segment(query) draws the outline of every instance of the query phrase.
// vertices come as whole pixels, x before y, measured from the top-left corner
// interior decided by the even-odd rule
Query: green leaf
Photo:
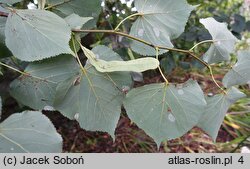
[[[102,74],[98,72],[92,67],[84,74],[75,77],[61,83],[57,88],[57,92],[54,106],[56,110],[59,110],[62,114],[71,119],[75,119],[79,122],[81,127],[84,129],[92,131],[101,131],[108,132],[114,139],[114,134],[116,126],[120,116],[121,111],[121,107],[124,96],[122,92],[123,84],[127,87],[127,80],[129,80],[129,74],[121,73],[106,74]]]
[[[67,117],[71,119],[75,119],[79,122],[81,127],[87,130],[96,131],[101,131],[108,132],[114,139],[114,134],[116,126],[120,116],[121,111],[121,107],[123,100],[124,96],[123,89],[131,87],[131,77],[129,73],[125,72],[101,73],[95,70],[96,69],[87,63],[85,67],[85,72],[79,76],[75,76],[70,78],[66,81],[62,82],[57,88],[57,92],[54,107]],[[117,54],[107,47],[99,46],[93,49],[94,53],[104,59],[111,60],[121,60]]]
[[[10,93],[18,102],[37,110],[42,109],[46,106],[52,106],[54,100],[56,88],[59,83],[65,80],[74,75],[79,74],[79,69],[78,65],[73,57],[68,55],[60,55],[60,56],[42,61],[29,64],[25,71],[31,76],[23,75],[15,80],[10,84]]]
[[[210,64],[213,63],[217,63],[222,61],[226,61],[230,60],[230,55],[234,50],[235,45],[237,41],[236,37],[228,30],[227,25],[228,24],[218,22],[213,18],[209,17],[211,18],[201,19],[200,18],[200,23],[204,25],[211,35],[214,42],[206,53],[204,54],[203,59],[206,62]]]
[[[250,51],[239,51],[238,54],[238,61],[232,68],[232,70],[231,70],[227,73],[223,79],[223,83],[225,87],[230,87],[236,85],[241,85],[245,84],[250,81]]]
[[[90,17],[90,16],[94,17],[98,17],[99,14],[101,10],[101,4],[100,0],[90,0],[92,1],[86,0],[51,0],[47,0],[48,5],[51,6],[52,6],[63,13],[63,14],[67,16],[72,14],[74,13],[84,17]]]
[[[207,107],[205,108],[205,112],[202,116],[198,124],[198,128],[199,127],[202,129],[213,138],[214,142],[215,141],[218,134],[218,132],[225,116],[227,111],[228,111],[229,107],[239,99],[245,97],[245,94],[241,92],[236,88],[232,88],[227,92],[226,96],[225,94],[219,94],[212,97],[208,97],[206,98],[207,102]]]
[[[130,119],[134,122],[150,136],[154,139],[159,148],[161,142],[167,139],[174,139],[180,137],[188,131],[197,124],[206,106],[206,102],[202,91],[197,82],[192,80],[190,80],[181,86],[169,85],[163,84],[153,84],[133,89],[128,93],[124,102],[124,106],[128,115]]]
[[[68,16],[74,13],[80,16],[85,17],[93,17],[94,19],[90,21],[86,24],[84,26],[85,29],[89,29],[95,26],[97,20],[101,11],[101,1],[99,0],[66,0],[68,1],[62,0],[47,0],[48,5],[50,6],[54,6],[52,9],[52,10],[61,16],[64,17]]]
[[[28,153],[26,152],[33,153],[58,153],[62,151],[62,139],[60,135],[56,131],[56,130],[50,120],[40,112],[30,111],[26,111],[21,113],[16,113],[12,115],[0,124],[0,153]]]
[[[85,55],[88,59],[89,63],[93,65],[99,72],[109,72],[126,71],[141,72],[153,69],[155,69],[159,66],[159,62],[157,59],[153,58],[142,58],[133,60],[125,61],[106,61],[101,59],[97,57],[96,56],[93,52],[81,45],[80,45]]]
[[[0,0],[0,3],[10,4],[11,5],[22,1],[24,0]]]
[[[81,17],[78,15],[73,13],[73,14],[70,15],[65,18],[66,23],[67,22],[71,29],[81,29],[85,23],[86,23],[90,20],[94,18],[92,17]]]
[[[190,5],[184,0],[167,0],[169,1],[163,0],[135,0],[135,6],[139,13],[142,15],[134,22],[130,32],[130,36],[131,35],[149,42],[154,45],[164,46],[169,47],[173,47],[171,40],[177,38],[180,34],[184,32],[184,29],[190,13],[195,7]],[[131,46],[132,50],[140,54],[145,55],[151,55],[149,56],[155,55],[155,49],[151,47],[145,45],[140,42],[132,41]],[[166,50],[161,50],[160,53],[166,52]]]
[[[65,20],[56,15],[51,12],[43,10],[13,10],[9,15],[6,24],[5,32],[6,38],[6,45],[17,58],[24,61],[32,61],[41,60],[50,57],[65,53],[73,54],[68,44],[71,36],[71,31]]]

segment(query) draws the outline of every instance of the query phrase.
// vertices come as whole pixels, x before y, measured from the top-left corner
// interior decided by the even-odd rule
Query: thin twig
[[[124,19],[118,24],[114,30],[117,31],[121,25],[123,23],[127,20],[135,16],[140,16],[144,15],[140,13],[136,13],[131,15],[130,15]]]
[[[74,53],[77,60],[79,64],[83,74],[84,74],[87,79],[91,89],[92,89],[93,92],[97,100],[99,99],[98,95],[97,95],[95,90],[94,89],[93,85],[90,78],[89,77],[87,71],[82,64],[76,49],[75,41],[73,37],[72,43],[73,42]],[[78,41],[77,41],[81,47],[82,49],[82,46],[80,42]]]
[[[165,80],[167,86],[168,83],[169,85],[169,83],[163,72],[160,67],[159,65],[158,68],[158,69],[163,79]],[[156,50],[156,59],[159,60],[159,48],[154,49]]]
[[[82,64],[80,59],[77,53],[75,42],[73,37],[72,41],[73,45],[73,46],[75,57],[76,58],[81,69],[84,74],[86,74],[86,70]]]
[[[192,51],[197,47],[203,44],[208,43],[213,43],[217,41],[214,40],[204,40],[206,41],[202,41],[198,43],[188,50],[191,51]]]
[[[49,82],[53,83],[57,83],[56,82],[50,81],[46,79],[39,77],[31,75],[30,73],[24,72],[15,68],[4,63],[0,62],[0,66],[1,65],[7,68],[19,73],[24,76],[28,77],[32,77],[32,78],[40,80]]]
[[[126,37],[130,39],[135,40],[149,46],[154,48],[157,49],[163,49],[171,51],[183,53],[191,56],[201,63],[202,64],[208,68],[211,75],[212,79],[215,84],[222,92],[226,94],[226,92],[217,82],[214,77],[212,69],[209,64],[204,61],[194,54],[192,51],[188,50],[179,49],[175,48],[163,47],[165,46],[159,46],[152,44],[151,43],[138,38],[122,32],[120,32],[113,30],[88,30],[76,29],[71,30],[74,32],[91,33],[101,33],[114,34]],[[161,70],[160,69],[160,73],[163,74]],[[166,78],[163,79],[166,81]],[[164,75],[163,77],[165,77]]]
[[[214,77],[212,68],[209,66],[209,71],[212,79],[216,86],[225,94],[227,94],[227,92],[219,85]]]
[[[28,73],[21,71],[15,68],[4,63],[0,62],[0,66],[1,65],[10,69],[23,75],[27,75],[25,76],[30,75]]]
[[[167,50],[178,52],[184,53],[187,54],[192,53],[191,51],[179,49],[167,47],[155,45],[151,43],[135,37],[125,33],[116,31],[114,30],[90,30],[76,29],[72,29],[73,32],[90,33],[101,33],[114,34],[126,37],[133,40],[140,42],[151,47],[156,48]]]

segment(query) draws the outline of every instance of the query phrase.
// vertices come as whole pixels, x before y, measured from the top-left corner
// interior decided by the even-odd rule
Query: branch
[[[226,92],[216,81],[213,75],[212,69],[209,64],[204,61],[197,56],[191,51],[189,50],[185,50],[181,49],[173,48],[162,46],[155,45],[142,39],[138,38],[135,37],[125,33],[114,30],[90,30],[76,29],[72,29],[73,32],[80,33],[103,33],[119,35],[142,43],[148,46],[152,47],[156,49],[160,49],[172,51],[186,54],[192,56],[194,58],[206,67],[208,68],[211,75],[213,81],[218,88],[224,93],[226,93]]]
[[[88,30],[76,29],[72,29],[73,32],[90,33],[101,33],[114,34],[129,38],[130,39],[137,41],[154,48],[162,49],[172,51],[188,54],[192,53],[192,52],[188,50],[184,50],[175,48],[166,47],[162,46],[158,46],[151,43],[135,37],[125,33],[116,31],[114,30]]]

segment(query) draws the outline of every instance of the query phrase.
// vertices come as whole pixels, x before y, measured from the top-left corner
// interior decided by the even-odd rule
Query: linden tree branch
[[[157,49],[169,50],[170,51],[182,53],[192,56],[194,58],[206,67],[208,68],[211,75],[213,81],[218,88],[224,93],[226,93],[224,89],[217,83],[213,75],[212,69],[209,64],[204,61],[197,56],[191,51],[189,50],[185,50],[181,49],[173,48],[162,46],[155,45],[142,39],[135,37],[125,33],[114,30],[92,30],[76,29],[72,29],[73,32],[80,33],[100,33],[113,34],[118,35],[129,38],[130,39],[140,42],[146,45],[154,48]]]

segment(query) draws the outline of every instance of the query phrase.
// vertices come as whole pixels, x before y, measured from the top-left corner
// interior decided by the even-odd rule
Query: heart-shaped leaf
[[[58,153],[62,151],[62,139],[60,135],[56,131],[56,130],[50,120],[40,112],[29,111],[25,111],[25,112],[13,114],[0,124],[0,153],[54,153]]]
[[[167,0],[169,1],[163,0],[135,0],[135,6],[137,10],[140,15],[136,21],[134,22],[130,32],[130,36],[131,35],[149,42],[154,45],[164,46],[169,47],[174,47],[170,40],[177,38],[180,34],[184,32],[185,26],[191,11],[195,8],[187,3],[186,0]],[[139,42],[132,41],[131,46],[132,50],[140,54],[145,55],[151,55],[149,56],[155,55],[155,49],[151,47],[145,45]],[[166,50],[160,50],[160,53],[166,52]]]
[[[13,10],[9,15],[5,26],[6,46],[10,49],[14,56],[21,60],[26,61],[35,61],[44,59],[50,57],[65,53],[73,54],[69,46],[69,41],[71,36],[71,32],[70,28],[64,19],[63,19],[51,12],[43,10]]]
[[[54,100],[56,88],[59,83],[75,75],[79,74],[79,69],[78,65],[73,57],[69,55],[62,55],[57,57],[29,64],[25,71],[28,75],[23,75],[19,77],[11,83],[10,88],[10,93],[18,102],[37,110],[38,109],[42,109],[46,106],[52,106]]]
[[[211,35],[214,42],[206,53],[204,54],[203,59],[206,62],[210,64],[213,63],[217,63],[222,61],[226,61],[230,60],[230,55],[234,50],[235,45],[237,41],[236,37],[228,30],[227,25],[228,24],[218,22],[213,18],[209,17],[211,18],[201,19],[200,18],[200,23],[202,23],[209,32]]]
[[[101,131],[108,132],[114,139],[114,134],[116,126],[120,116],[121,111],[121,107],[123,100],[124,96],[123,89],[131,87],[131,77],[129,73],[125,72],[103,73],[98,72],[95,68],[86,63],[84,72],[80,75],[76,76],[73,76],[66,81],[60,83],[57,89],[56,97],[54,107],[67,117],[71,119],[75,119],[79,122],[81,127],[87,130],[94,131]],[[122,60],[119,56],[107,47],[99,46],[93,49],[94,54],[99,56],[99,58],[109,61],[110,60]]]
[[[223,83],[225,87],[230,87],[236,85],[241,85],[245,84],[250,81],[250,51],[239,51],[238,54],[237,59],[238,57],[238,61],[232,68],[232,70],[231,70],[227,73],[223,79]]]
[[[228,110],[231,105],[239,99],[245,97],[245,94],[244,94],[237,89],[236,88],[232,88],[227,92],[226,96],[225,94],[219,94],[212,97],[208,97],[206,98],[207,102],[207,107],[205,108],[205,112],[202,116],[198,124],[198,127],[202,128],[208,134],[212,137],[215,142],[219,129]]]
[[[158,146],[158,148],[161,142],[167,139],[174,139],[180,137],[188,131],[197,124],[206,106],[206,102],[202,91],[200,87],[196,81],[190,80],[179,87],[171,84],[167,85],[163,83],[161,84],[153,84],[133,89],[128,93],[124,102],[124,106],[128,115],[130,119],[134,122],[150,136],[154,139]]]

